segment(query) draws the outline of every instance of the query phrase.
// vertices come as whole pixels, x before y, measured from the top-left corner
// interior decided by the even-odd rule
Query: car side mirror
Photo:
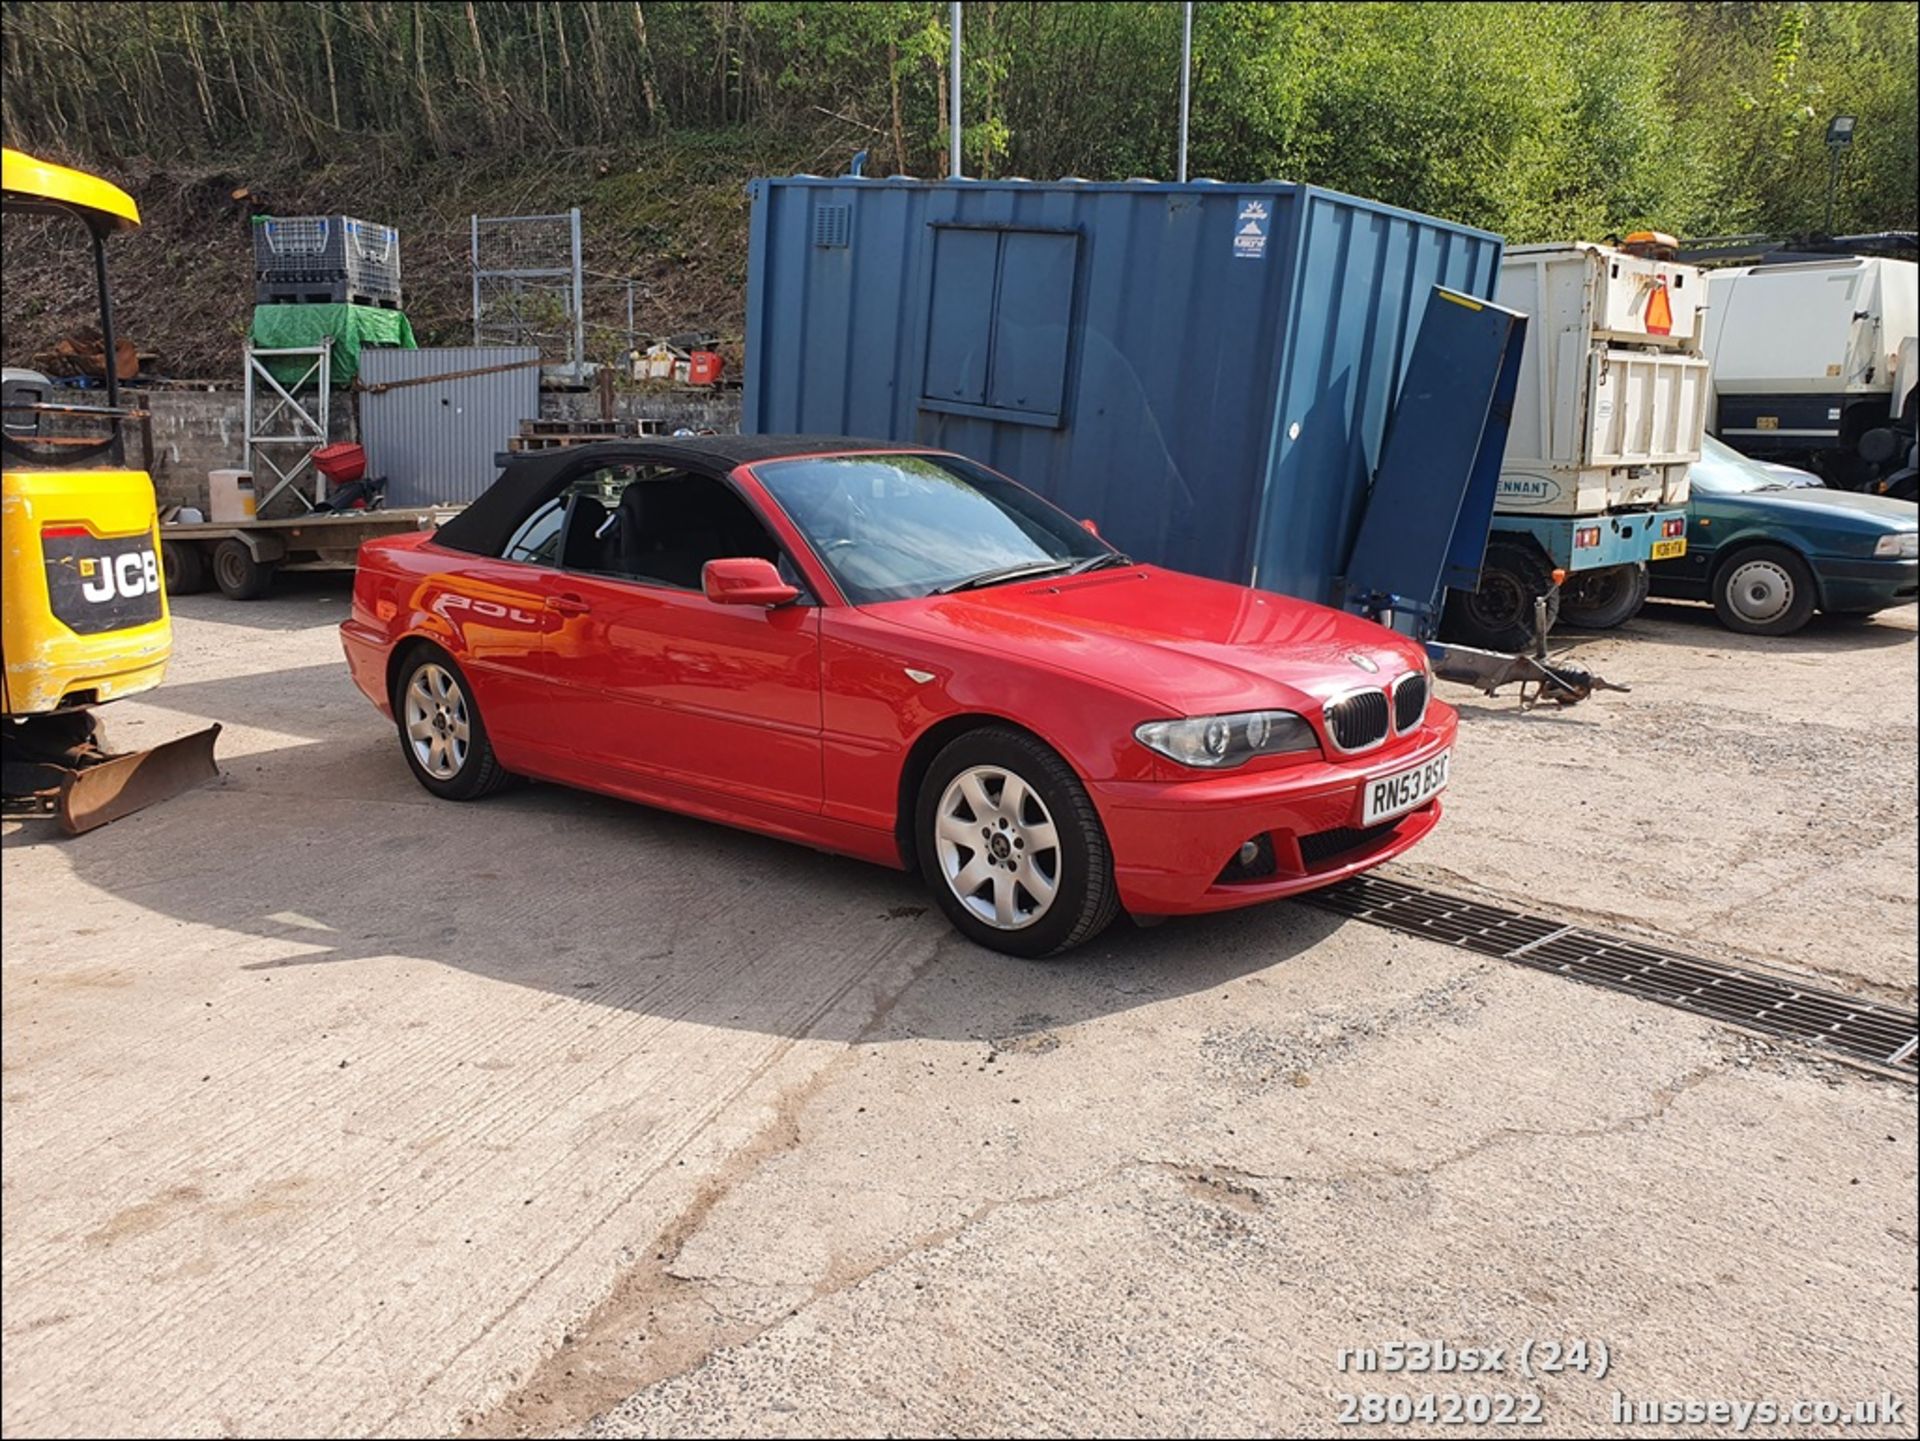
[[[790,603],[799,596],[799,589],[781,578],[772,562],[758,556],[709,560],[702,568],[702,588],[707,599],[715,604],[772,607]]]

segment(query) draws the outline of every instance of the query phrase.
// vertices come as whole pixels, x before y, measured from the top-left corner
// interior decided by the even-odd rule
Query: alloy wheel
[[[451,780],[459,774],[471,749],[471,720],[465,695],[452,673],[440,664],[427,663],[412,672],[404,697],[406,735],[416,761],[427,774],[437,780]]]
[[[941,872],[955,897],[982,922],[1001,930],[1021,930],[1038,922],[1051,908],[1061,880],[1062,852],[1054,819],[1035,790],[1021,776],[1003,767],[982,764],[960,772],[946,787],[935,814],[935,841]]]

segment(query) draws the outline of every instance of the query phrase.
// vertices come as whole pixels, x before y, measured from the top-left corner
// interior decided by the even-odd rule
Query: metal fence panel
[[[388,391],[370,390],[360,396],[361,436],[368,453],[368,474],[387,477],[389,506],[463,504],[476,498],[498,475],[495,458],[523,421],[539,416],[538,349],[526,347],[441,347],[410,350],[371,347],[361,354],[361,379],[366,386],[397,385]],[[483,370],[490,373],[461,376],[461,372]]]

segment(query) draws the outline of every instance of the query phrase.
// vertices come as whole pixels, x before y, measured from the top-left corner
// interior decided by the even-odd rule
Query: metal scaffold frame
[[[261,513],[282,491],[290,491],[309,512],[326,499],[326,478],[313,468],[313,452],[329,442],[332,338],[328,337],[315,347],[245,348],[245,453],[247,469],[257,477],[273,477],[272,487],[258,497],[257,508]],[[308,362],[298,380],[286,387],[271,373],[271,360],[303,358]],[[311,499],[299,486],[300,479],[310,469],[314,478]]]
[[[562,214],[492,217],[472,215],[471,242],[474,345],[533,345],[541,350],[543,356],[564,365],[576,385],[585,381],[584,290],[580,209],[576,208]]]

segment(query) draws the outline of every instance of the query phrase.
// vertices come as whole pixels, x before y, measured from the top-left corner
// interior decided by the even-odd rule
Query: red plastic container
[[[720,380],[724,365],[723,357],[717,352],[701,350],[690,352],[688,368],[688,383],[695,385],[713,385]]]
[[[363,445],[343,442],[321,447],[313,453],[313,461],[317,470],[335,484],[343,484],[363,478],[366,470],[366,454]]]

